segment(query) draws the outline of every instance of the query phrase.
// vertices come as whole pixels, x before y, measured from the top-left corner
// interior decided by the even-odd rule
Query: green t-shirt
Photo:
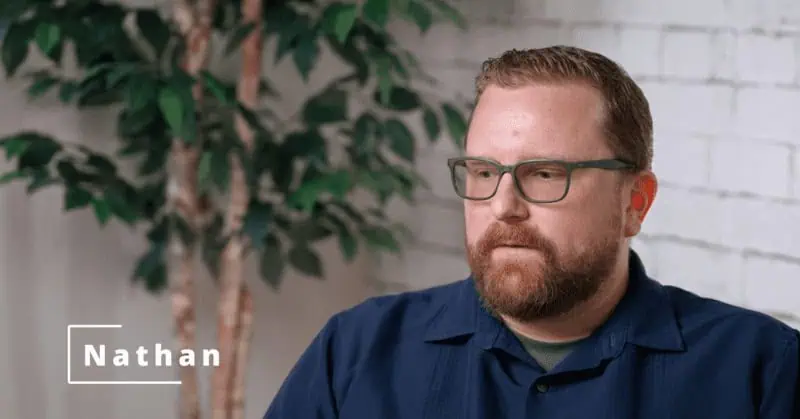
[[[574,341],[554,343],[534,340],[516,333],[516,335],[525,349],[537,362],[545,371],[549,371],[570,354],[569,353],[579,344],[580,340]]]

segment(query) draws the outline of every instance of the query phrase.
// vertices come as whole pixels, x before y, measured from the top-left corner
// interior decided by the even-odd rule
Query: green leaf
[[[375,92],[373,96],[374,100],[380,104],[391,110],[398,111],[410,111],[418,108],[421,104],[420,98],[418,94],[404,87],[396,86],[390,88],[388,95],[389,96],[388,100],[383,100],[382,96],[383,92],[380,89]]]
[[[339,247],[341,251],[343,256],[347,262],[352,262],[357,254],[357,245],[358,245],[356,237],[352,234],[346,229],[344,229],[339,232],[338,239]]]
[[[43,167],[40,167],[32,170],[31,181],[27,187],[26,192],[30,195],[41,189],[58,183],[58,179],[50,175],[49,170]]]
[[[201,79],[204,85],[218,100],[224,104],[229,105],[235,101],[235,97],[230,93],[232,92],[224,83],[204,69],[201,73]]]
[[[323,278],[323,271],[321,259],[313,249],[306,245],[302,244],[292,247],[288,254],[288,259],[291,265],[300,272],[306,275],[319,278]]]
[[[211,174],[211,178],[215,185],[221,190],[226,190],[229,184],[230,170],[230,161],[228,158],[228,154],[220,150],[213,152],[211,159],[210,166]]]
[[[308,82],[310,73],[314,66],[320,53],[320,49],[316,37],[312,34],[305,34],[299,38],[298,45],[294,48],[292,56],[294,62],[304,82]]]
[[[391,97],[392,86],[391,67],[392,65],[390,56],[380,55],[375,57],[376,73],[378,80],[378,85],[380,102],[387,106]]]
[[[390,0],[366,0],[366,1],[362,9],[363,14],[366,19],[376,24],[380,28],[384,28],[388,21],[390,7],[389,6]]]
[[[3,173],[0,177],[0,185],[6,184],[18,179],[22,179],[26,177],[25,173],[18,171],[10,171],[12,172]]]
[[[169,44],[171,37],[171,32],[169,27],[156,10],[148,9],[139,9],[136,15],[136,24],[141,34],[155,50],[156,54],[160,57],[164,52]]]
[[[154,78],[143,74],[134,74],[130,80],[126,92],[126,100],[128,105],[132,111],[137,111],[151,106],[156,100],[158,92],[158,87]]]
[[[102,155],[95,153],[90,153],[86,163],[90,166],[94,168],[100,174],[106,176],[111,176],[116,175],[117,169],[114,163],[106,157]]]
[[[288,201],[291,205],[297,206],[302,212],[310,212],[319,199],[321,194],[327,192],[337,199],[343,199],[353,186],[353,178],[347,170],[339,170],[335,172],[322,174],[317,177],[307,181],[303,182],[297,190],[289,196]]]
[[[151,244],[151,245],[147,252],[138,259],[133,275],[133,280],[141,279],[145,279],[155,271],[164,263],[165,259],[164,255],[166,248],[165,244],[162,242],[156,242]]]
[[[303,111],[303,119],[306,124],[314,126],[329,123],[339,122],[347,120],[348,114],[348,97],[346,92],[340,89],[332,88],[324,91],[319,95],[312,98],[305,104]]]
[[[107,75],[106,82],[106,87],[110,89],[114,89],[127,80],[132,74],[136,72],[137,68],[133,65],[128,65],[122,64],[112,68]]]
[[[340,43],[344,43],[347,39],[350,32],[355,22],[357,14],[357,6],[354,4],[343,4],[341,5],[335,5],[335,12],[333,12],[333,33]]]
[[[126,184],[118,182],[105,188],[103,195],[104,201],[108,206],[112,214],[117,216],[121,220],[130,225],[134,224],[138,217],[136,203],[132,201],[132,196],[126,192]]]
[[[103,199],[98,198],[94,198],[91,202],[96,217],[98,221],[101,226],[105,226],[110,218],[112,212],[111,208],[107,202]]]
[[[453,141],[459,146],[463,146],[463,141],[468,127],[466,121],[460,112],[452,105],[446,103],[442,105],[442,109],[445,119],[447,127]]]
[[[44,73],[45,74],[39,74],[35,77],[35,81],[29,86],[28,91],[28,95],[34,98],[40,97],[45,94],[53,87],[59,82],[59,79],[48,74]]]
[[[281,152],[292,157],[303,157],[309,160],[317,162],[326,162],[326,156],[327,152],[325,139],[318,130],[314,129],[304,131],[291,133],[285,138],[283,145],[281,143]],[[282,164],[279,160],[278,164]]]
[[[232,31],[229,39],[225,47],[224,51],[224,55],[227,56],[237,50],[243,41],[252,31],[256,27],[256,23],[252,22],[245,22],[247,23],[240,24]]]
[[[70,102],[74,94],[78,92],[78,86],[76,82],[70,81],[65,81],[60,85],[59,94],[59,98],[62,102],[66,103]]]
[[[260,265],[260,269],[261,277],[275,290],[279,289],[285,269],[285,261],[282,252],[280,242],[276,236],[270,234],[265,240],[265,244],[261,254]]]
[[[13,77],[27,57],[29,50],[29,43],[30,39],[33,35],[34,26],[32,21],[12,21],[2,38],[2,62],[8,77]]]
[[[180,93],[176,91],[174,87],[170,86],[166,86],[159,91],[158,102],[159,108],[174,134],[180,135],[184,130],[184,118],[185,114],[184,107]]]
[[[385,131],[390,141],[390,146],[393,152],[399,156],[410,162],[413,162],[415,158],[415,143],[414,138],[411,132],[403,123],[396,119],[389,119],[384,124]]]
[[[54,49],[59,44],[61,37],[61,31],[60,27],[52,23],[42,22],[37,26],[35,35],[37,44],[40,49],[46,56],[50,56]]]
[[[257,249],[262,247],[266,236],[269,230],[273,217],[273,208],[271,204],[261,202],[254,200],[250,202],[243,224],[243,231],[250,239],[252,246]]]
[[[165,263],[162,262],[155,267],[145,279],[145,285],[148,292],[158,294],[168,288],[167,268]]]
[[[200,160],[198,164],[197,179],[198,187],[201,192],[206,192],[209,188],[211,177],[213,153],[207,150],[202,153]]]
[[[62,150],[61,144],[49,138],[40,136],[32,138],[28,145],[22,153],[18,161],[18,169],[22,169],[30,167],[39,167],[48,165],[55,155]]]
[[[322,224],[322,220],[315,218],[311,218],[295,223],[288,232],[289,236],[293,239],[296,247],[302,244],[307,245],[308,243],[328,238],[334,233],[327,225]]]
[[[378,248],[382,248],[394,252],[400,252],[400,245],[390,230],[381,226],[362,226],[359,231],[369,245]]]
[[[377,132],[380,127],[380,123],[375,116],[369,113],[364,113],[355,122],[352,135],[354,147],[360,152],[367,153],[373,149],[373,140],[378,132]]]
[[[9,160],[24,153],[33,141],[35,141],[42,136],[38,134],[26,132],[25,133],[13,135],[0,140],[0,146],[6,150],[6,158]]]
[[[90,191],[78,186],[67,187],[64,202],[64,211],[68,211],[85,207],[92,201],[93,196]]]
[[[412,0],[408,6],[407,12],[409,16],[417,25],[422,33],[426,33],[433,23],[433,16],[430,10],[420,2]]]
[[[432,109],[426,107],[423,113],[423,121],[425,129],[431,143],[438,141],[441,130],[440,124],[437,116]]]

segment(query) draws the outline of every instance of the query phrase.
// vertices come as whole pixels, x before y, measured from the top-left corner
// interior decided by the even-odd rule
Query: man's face
[[[484,201],[465,201],[466,244],[468,259],[481,297],[491,311],[523,321],[528,321],[563,314],[593,295],[618,262],[619,255],[626,251],[625,232],[625,191],[622,172],[597,169],[579,169],[572,172],[568,196],[559,202],[536,204],[525,201],[516,189],[509,173],[502,177],[495,197]],[[555,159],[574,161],[615,158],[604,137],[602,127],[604,113],[602,95],[590,86],[566,84],[542,84],[512,89],[489,86],[476,104],[468,134],[466,156],[483,157],[508,165],[529,159]]]

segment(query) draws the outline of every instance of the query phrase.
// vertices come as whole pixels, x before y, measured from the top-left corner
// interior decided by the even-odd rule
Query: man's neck
[[[593,297],[577,306],[567,313],[556,317],[542,319],[530,322],[521,322],[503,315],[500,316],[506,324],[515,332],[534,340],[544,342],[566,342],[578,340],[588,336],[608,319],[625,293],[628,283],[628,268],[627,257],[617,265],[612,275],[606,279],[601,287]]]

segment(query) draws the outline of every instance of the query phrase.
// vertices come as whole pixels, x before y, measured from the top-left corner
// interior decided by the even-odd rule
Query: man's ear
[[[631,189],[626,210],[626,225],[625,232],[628,237],[636,235],[640,230],[643,222],[650,210],[657,194],[658,184],[655,174],[651,171],[644,171],[635,175]]]

